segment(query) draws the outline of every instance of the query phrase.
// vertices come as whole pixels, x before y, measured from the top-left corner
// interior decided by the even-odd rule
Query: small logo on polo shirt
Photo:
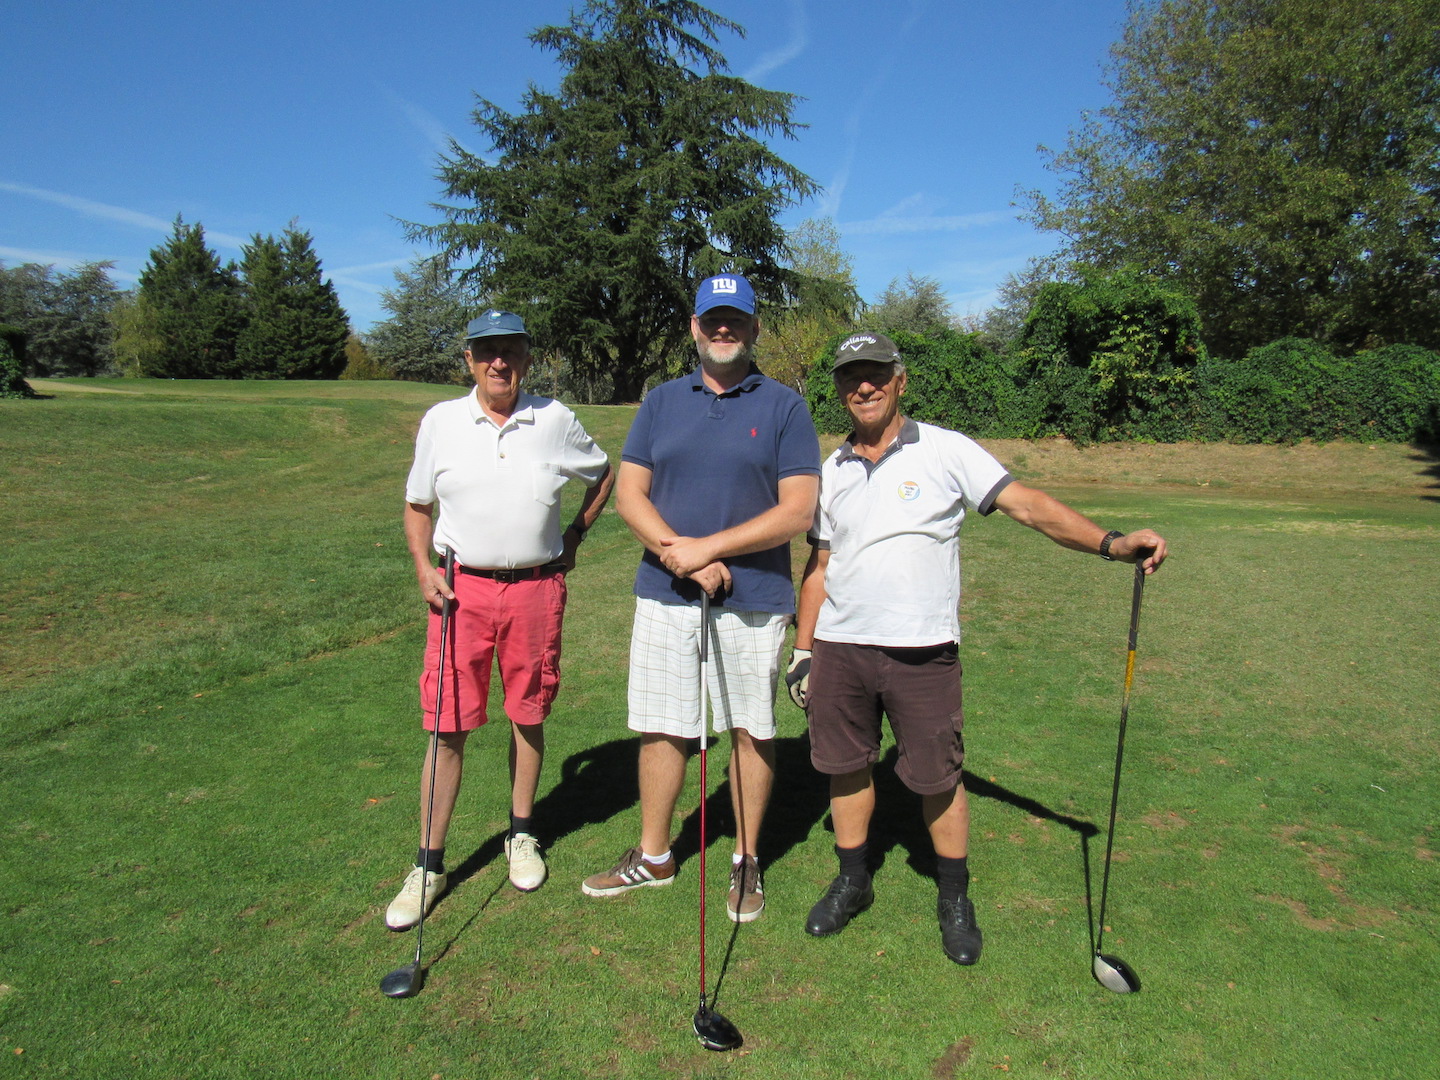
[[[918,497],[920,492],[920,487],[918,483],[913,481],[905,481],[898,486],[897,491],[898,497],[903,501],[912,501]]]

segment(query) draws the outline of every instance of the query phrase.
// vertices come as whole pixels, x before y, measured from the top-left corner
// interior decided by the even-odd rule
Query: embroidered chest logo
[[[757,429],[753,427],[750,430],[750,436],[753,438],[757,437]]]
[[[903,501],[912,501],[918,497],[920,493],[920,487],[918,483],[913,481],[905,481],[898,486],[897,491],[898,497]]]

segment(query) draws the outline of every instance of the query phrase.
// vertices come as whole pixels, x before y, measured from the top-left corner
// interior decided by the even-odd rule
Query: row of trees
[[[206,244],[202,227],[177,221],[168,240],[153,250],[134,291],[121,291],[109,277],[113,262],[84,263],[72,272],[30,262],[10,269],[0,263],[0,324],[14,328],[24,338],[24,374],[39,376],[91,376],[108,373],[171,378],[334,378],[345,368],[349,323],[332,284],[325,280],[309,234],[291,224],[280,237],[256,235],[244,249],[241,263],[224,263]]]
[[[138,289],[116,308],[115,363],[124,374],[168,378],[256,378],[321,379],[337,377],[345,368],[349,321],[331,283],[323,277],[310,234],[290,224],[280,237],[256,235],[242,250],[242,262],[223,264],[206,244],[202,226],[177,220],[169,240],[154,250],[140,276]]]

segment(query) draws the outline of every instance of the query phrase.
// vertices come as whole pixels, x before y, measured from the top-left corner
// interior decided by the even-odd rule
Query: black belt
[[[563,570],[563,566],[557,562],[534,567],[511,569],[489,569],[468,567],[457,563],[456,568],[460,573],[494,580],[500,583],[506,584],[535,579]]]

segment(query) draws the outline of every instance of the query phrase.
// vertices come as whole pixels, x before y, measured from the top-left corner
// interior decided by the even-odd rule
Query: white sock
[[[661,865],[669,861],[671,857],[671,853],[669,849],[661,855],[652,855],[642,852],[642,858],[644,862],[653,865]]]

